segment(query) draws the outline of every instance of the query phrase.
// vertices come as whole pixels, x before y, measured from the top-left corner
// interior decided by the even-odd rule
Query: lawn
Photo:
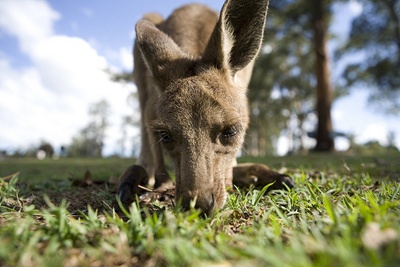
[[[115,198],[115,180],[133,160],[127,159],[64,159],[39,161],[35,159],[5,159],[0,162],[0,203],[0,266],[400,266],[400,155],[360,156],[318,154],[314,155],[277,158],[246,158],[238,161],[252,161],[268,163],[271,167],[291,175],[297,184],[291,191],[275,191],[265,195],[262,188],[243,189],[230,194],[226,207],[209,218],[202,218],[197,211],[179,212],[171,198],[157,199],[152,193],[137,200],[136,204],[127,209],[120,208]]]

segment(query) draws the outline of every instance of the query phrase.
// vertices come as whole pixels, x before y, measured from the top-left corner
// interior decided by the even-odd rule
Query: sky
[[[107,132],[104,154],[108,155],[122,151],[117,141],[122,137],[121,125],[123,116],[139,116],[137,105],[129,101],[128,95],[136,90],[134,84],[122,84],[111,81],[106,69],[114,71],[129,71],[133,68],[131,51],[134,35],[134,24],[147,12],[157,12],[166,17],[176,8],[192,1],[178,0],[174,1],[156,0],[121,0],[117,1],[101,0],[70,0],[66,1],[52,0],[0,0],[0,150],[12,151],[36,145],[42,140],[48,141],[57,149],[62,145],[68,145],[71,141],[89,122],[88,110],[90,105],[105,99],[110,105],[110,127]],[[364,90],[356,90],[350,96],[339,99],[334,103],[332,113],[335,130],[356,134],[356,141],[361,143],[371,140],[377,140],[386,145],[388,131],[393,131],[397,133],[396,145],[400,148],[400,125],[398,117],[390,117],[378,113],[367,105],[367,95]],[[346,38],[352,17],[361,11],[361,6],[354,1],[348,5],[335,8],[333,29],[342,40]],[[223,5],[223,0],[196,0],[218,10]],[[132,131],[128,134],[134,137],[125,143],[125,152],[138,143],[137,132]],[[285,152],[286,140],[280,139],[281,154]],[[346,148],[346,142],[338,140],[337,146],[340,150]]]

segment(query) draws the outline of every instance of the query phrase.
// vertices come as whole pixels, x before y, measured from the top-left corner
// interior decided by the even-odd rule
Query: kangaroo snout
[[[214,195],[212,192],[210,195],[205,197],[205,198],[198,199],[198,201],[196,201],[195,208],[197,208],[201,210],[205,215],[210,216],[212,215],[215,209],[215,206]]]
[[[205,193],[193,195],[192,193],[186,194],[183,196],[182,201],[182,205],[183,209],[188,210],[193,203],[194,201],[194,208],[196,209],[200,209],[204,215],[209,216],[210,216],[214,213],[215,209],[215,202],[214,193],[212,192],[207,192]]]

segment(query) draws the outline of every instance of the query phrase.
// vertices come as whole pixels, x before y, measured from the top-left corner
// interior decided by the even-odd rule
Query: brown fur
[[[293,185],[291,178],[287,175],[283,174],[270,170],[268,166],[262,164],[244,163],[246,164],[241,164],[233,168],[233,179],[236,186],[243,187],[253,185],[256,187],[263,187],[269,184],[271,184],[268,189],[270,190],[275,189],[284,189],[286,184],[290,189]]]
[[[196,205],[208,215],[216,208],[222,208],[226,199],[226,188],[232,186],[232,169],[236,163],[235,157],[243,142],[248,123],[248,112],[246,92],[255,57],[260,49],[268,4],[268,0],[227,0],[222,8],[220,16],[205,6],[196,4],[186,5],[174,11],[168,19],[162,20],[159,15],[150,14],[138,22],[136,28],[136,42],[134,48],[134,80],[138,88],[142,119],[142,149],[138,162],[146,171],[150,178],[155,177],[155,188],[170,180],[164,163],[163,150],[171,157],[174,166],[176,178],[176,198],[182,200],[183,208],[188,208],[191,201],[196,200]],[[132,175],[125,176],[119,189],[119,195],[122,200],[130,200],[129,195],[137,192],[125,184],[136,185],[148,180]],[[129,181],[137,178],[135,184]]]

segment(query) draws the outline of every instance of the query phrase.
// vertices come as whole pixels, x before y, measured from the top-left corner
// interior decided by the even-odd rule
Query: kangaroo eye
[[[231,139],[235,136],[236,136],[239,131],[238,127],[236,126],[232,126],[228,127],[222,131],[221,136],[222,139],[227,140]]]
[[[159,141],[163,142],[164,143],[171,143],[173,140],[171,133],[167,131],[163,130],[159,130],[155,131],[155,133],[158,137]]]

